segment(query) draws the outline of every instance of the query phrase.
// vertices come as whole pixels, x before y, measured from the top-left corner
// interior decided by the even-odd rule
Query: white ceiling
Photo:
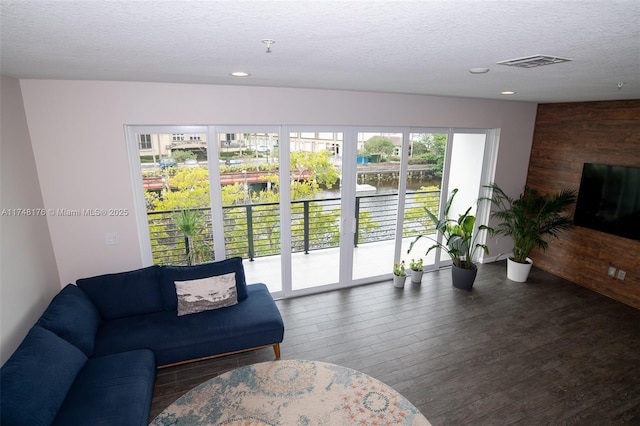
[[[88,1],[0,0],[0,73],[18,78],[138,81],[336,89],[515,100],[539,103],[628,99],[640,99],[640,0],[569,1],[532,0],[484,1],[477,0],[373,1],[146,1],[94,0]],[[541,54],[573,58],[571,62],[526,69],[496,65],[497,61]],[[472,75],[468,70],[473,67],[489,67],[488,74]],[[269,55],[261,40],[268,38],[276,39]],[[240,70],[251,73],[250,77],[239,79],[228,74]],[[504,89],[518,92],[511,97],[499,95]]]

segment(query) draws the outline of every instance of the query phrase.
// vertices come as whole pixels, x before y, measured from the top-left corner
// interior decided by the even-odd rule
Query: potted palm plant
[[[425,256],[438,247],[447,253],[452,261],[452,283],[454,287],[466,290],[471,290],[477,274],[477,266],[473,261],[473,256],[477,250],[482,250],[488,254],[488,246],[477,242],[479,232],[474,233],[476,218],[470,214],[472,207],[470,207],[456,220],[449,217],[449,213],[458,189],[456,188],[452,192],[445,208],[444,219],[440,219],[427,208],[423,208],[427,215],[435,225],[436,230],[442,234],[442,243],[430,235],[419,235],[411,242],[407,253],[411,252],[416,242],[423,238],[431,239],[435,243],[426,250]],[[491,230],[487,225],[479,225],[478,230]]]
[[[576,201],[576,191],[565,189],[553,194],[541,194],[535,188],[526,187],[517,199],[507,195],[496,183],[484,186],[492,191],[492,198],[487,198],[497,210],[491,212],[491,217],[500,220],[492,231],[492,235],[500,235],[511,236],[514,242],[513,255],[507,259],[507,276],[510,280],[525,283],[533,263],[529,256],[530,251],[535,247],[545,251],[548,247],[547,237],[558,237],[559,232],[572,226],[572,218],[562,212]]]

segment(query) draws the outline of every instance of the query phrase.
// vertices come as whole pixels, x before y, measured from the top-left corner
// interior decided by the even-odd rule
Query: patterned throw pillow
[[[238,303],[235,276],[235,271],[228,274],[186,281],[175,281],[176,292],[178,301],[177,308],[177,315],[180,316],[204,311],[217,309],[234,305]]]

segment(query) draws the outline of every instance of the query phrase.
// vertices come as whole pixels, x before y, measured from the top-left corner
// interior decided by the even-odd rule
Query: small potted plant
[[[393,274],[394,274],[393,279],[394,287],[403,288],[405,284],[406,278],[406,268],[405,261],[403,260],[399,263],[394,263]]]
[[[439,248],[448,254],[452,261],[452,283],[455,288],[466,290],[471,290],[477,273],[477,266],[472,259],[477,250],[482,250],[488,254],[488,246],[477,242],[480,232],[474,232],[476,217],[470,214],[472,207],[470,207],[456,220],[449,217],[449,212],[458,189],[456,188],[452,192],[445,208],[444,219],[440,219],[425,207],[425,211],[430,220],[434,222],[436,230],[442,234],[442,243],[430,235],[418,235],[411,243],[407,252],[410,253],[415,243],[423,237],[432,240],[435,244],[429,247],[425,255],[429,254],[433,250]],[[487,230],[492,231],[487,225],[479,225],[478,231]]]
[[[532,260],[528,257],[531,250],[536,247],[543,251],[547,249],[549,243],[544,239],[551,236],[558,238],[559,231],[573,226],[571,216],[561,213],[576,201],[576,191],[565,189],[553,194],[543,194],[527,186],[517,199],[507,195],[496,183],[485,186],[492,190],[492,196],[486,200],[491,201],[496,210],[492,211],[491,217],[500,221],[492,231],[492,235],[500,235],[511,236],[514,242],[513,255],[507,259],[507,279],[518,282],[526,282],[532,265]]]
[[[411,282],[418,283],[420,283],[422,279],[423,273],[423,260],[424,259],[421,258],[417,259],[412,259],[409,265],[409,267],[411,271]]]

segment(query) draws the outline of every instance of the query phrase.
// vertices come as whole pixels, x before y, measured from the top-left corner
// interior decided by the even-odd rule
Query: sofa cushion
[[[81,350],[88,356],[92,355],[95,336],[100,322],[100,315],[97,310],[84,291],[72,284],[67,284],[53,299],[37,323],[41,326],[53,332],[77,347]]]
[[[227,274],[188,281],[175,281],[176,292],[178,301],[177,306],[177,316],[196,313],[208,310],[212,310],[230,306],[237,304],[237,294],[235,282],[235,272]]]
[[[221,309],[190,315],[176,316],[176,311],[168,311],[119,319],[103,323],[98,330],[93,356],[104,354],[113,353],[144,347],[153,350],[158,365],[163,365],[262,346],[281,342],[284,334],[284,324],[278,309],[265,284],[252,284],[247,286],[248,297],[235,305]]]
[[[236,283],[237,297],[238,301],[244,300],[247,296],[246,281],[241,257],[236,257],[218,261],[192,266],[162,266],[160,270],[160,277],[162,296],[164,309],[170,311],[177,311],[177,296],[175,286],[175,281],[184,281],[198,279],[227,274],[232,272],[236,272]]]
[[[69,425],[140,426],[148,424],[156,372],[155,358],[150,350],[137,350],[89,359],[79,373],[60,409],[53,423],[55,425]]]
[[[74,380],[88,359],[80,349],[45,328],[35,324],[14,353],[0,369],[0,381],[2,388],[0,397],[1,415],[0,423],[4,425],[47,425],[51,424]]]
[[[164,308],[159,286],[159,266],[154,265],[142,269],[87,278],[77,280],[77,285],[86,292],[90,299],[97,307],[102,318],[108,320],[129,316],[160,311]]]

